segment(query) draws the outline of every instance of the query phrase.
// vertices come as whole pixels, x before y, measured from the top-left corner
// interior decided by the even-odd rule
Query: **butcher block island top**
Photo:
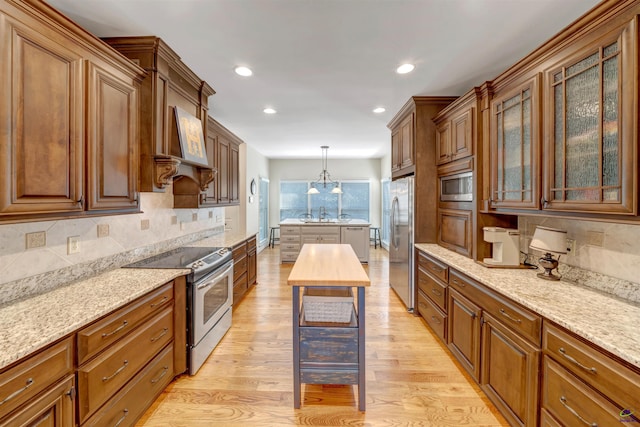
[[[351,246],[347,244],[304,244],[288,278],[288,284],[292,286],[311,286],[362,287],[370,285],[370,280]]]

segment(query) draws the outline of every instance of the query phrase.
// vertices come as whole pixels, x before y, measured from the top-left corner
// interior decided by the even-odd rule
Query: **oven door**
[[[233,260],[207,276],[195,282],[193,290],[193,306],[192,315],[193,337],[192,345],[197,345],[202,339],[217,323],[232,305],[233,285]]]

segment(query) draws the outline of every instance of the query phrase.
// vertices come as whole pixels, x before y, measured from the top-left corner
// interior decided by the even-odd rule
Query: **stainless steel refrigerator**
[[[391,206],[390,210],[389,277],[390,285],[406,306],[409,312],[414,310],[414,282],[413,277],[414,255],[414,177],[407,177],[390,182],[390,194]]]

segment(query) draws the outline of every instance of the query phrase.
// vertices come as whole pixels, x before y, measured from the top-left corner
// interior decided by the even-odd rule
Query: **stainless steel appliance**
[[[192,271],[187,277],[187,353],[188,368],[190,375],[194,375],[198,370],[230,327],[232,319],[233,279],[233,263],[231,251],[227,248],[197,247],[182,247],[124,266],[131,268],[188,268]]]
[[[465,172],[457,174],[440,177],[440,201],[473,201],[473,172]]]
[[[390,285],[406,306],[411,313],[414,308],[414,282],[413,278],[414,260],[414,177],[407,177],[390,182],[390,189],[391,208],[390,221],[389,268],[389,279]]]

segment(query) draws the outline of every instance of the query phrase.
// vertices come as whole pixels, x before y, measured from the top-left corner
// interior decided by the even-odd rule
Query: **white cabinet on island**
[[[330,220],[323,221],[315,220],[308,221],[296,219],[285,219],[280,224],[280,252],[281,262],[295,262],[301,249],[304,244],[350,244],[361,262],[368,263],[369,257],[369,232],[370,222],[354,219],[348,221]]]

